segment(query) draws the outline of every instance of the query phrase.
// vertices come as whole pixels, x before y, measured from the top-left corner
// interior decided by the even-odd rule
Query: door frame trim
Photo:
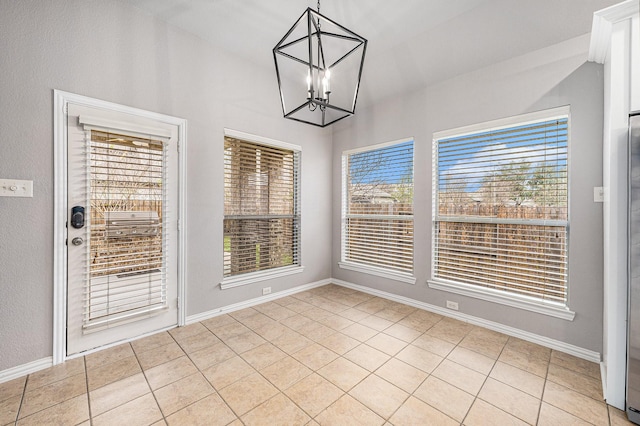
[[[130,114],[178,126],[178,212],[177,249],[178,272],[177,277],[178,315],[178,326],[185,325],[186,319],[186,183],[186,161],[187,121],[184,119],[105,101],[54,89],[53,93],[54,147],[54,243],[53,330],[53,365],[59,364],[67,360],[66,345],[67,307],[67,256],[66,243],[67,235],[66,224],[68,207],[67,202],[67,107],[69,103]]]

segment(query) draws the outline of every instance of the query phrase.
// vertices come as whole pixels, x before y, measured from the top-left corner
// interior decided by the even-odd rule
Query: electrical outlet
[[[266,287],[262,289],[262,294],[265,295],[270,294],[271,292],[271,287]]]
[[[446,307],[449,309],[456,310],[457,312],[458,308],[458,303],[456,302],[450,301],[446,301]]]

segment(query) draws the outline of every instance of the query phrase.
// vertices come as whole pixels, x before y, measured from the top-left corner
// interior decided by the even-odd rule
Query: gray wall
[[[600,352],[602,335],[602,205],[592,203],[592,186],[601,186],[602,67],[584,63],[585,38],[445,82],[358,113],[330,129],[323,130],[282,119],[273,69],[258,68],[116,0],[0,0],[0,177],[34,180],[34,198],[0,198],[0,371],[52,355],[53,226],[53,160],[52,89],[58,89],[188,119],[187,316],[260,296],[262,286],[272,286],[273,293],[332,276],[441,306],[448,300],[458,301],[463,312],[564,341]],[[569,322],[428,289],[425,284],[430,272],[430,177],[431,135],[435,131],[567,104],[572,106],[571,185],[570,307],[577,312],[575,321]],[[281,279],[223,291],[216,287],[222,276],[223,127],[299,144],[303,147],[302,197],[304,273]],[[340,219],[340,155],[344,149],[408,137],[415,136],[416,232],[415,262],[418,284],[412,286],[339,269]]]
[[[274,68],[261,69],[226,52],[214,48],[197,38],[150,17],[138,10],[117,1],[0,0],[0,177],[34,180],[34,198],[0,198],[0,371],[52,355],[53,233],[53,135],[52,90],[57,89],[188,119],[187,315],[192,315],[262,295],[261,288],[268,285],[276,292],[329,277],[331,241],[331,135],[328,131],[282,119]],[[287,278],[222,291],[216,286],[222,277],[223,127],[297,144],[303,146],[302,210],[304,215],[302,241],[304,272]]]
[[[507,61],[445,82],[358,112],[351,121],[335,127],[333,138],[333,224],[340,224],[341,154],[346,149],[410,137],[415,137],[415,195],[414,206],[415,228],[415,274],[418,283],[412,285],[342,269],[336,264],[340,259],[340,226],[333,226],[333,277],[443,307],[447,299],[458,302],[461,312],[599,352],[602,348],[602,302],[603,293],[602,204],[593,202],[593,186],[602,186],[602,162],[603,66],[585,62],[588,37],[581,37],[550,48]],[[431,146],[434,132],[563,105],[571,105],[570,183],[569,307],[577,314],[572,322],[429,288],[425,284],[431,273]]]

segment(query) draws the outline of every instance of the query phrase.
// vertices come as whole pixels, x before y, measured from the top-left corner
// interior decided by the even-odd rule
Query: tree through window
[[[504,293],[566,306],[567,297],[568,197],[568,114],[557,115],[556,110],[554,115],[519,123],[513,118],[506,125],[484,130],[458,133],[454,130],[435,137],[433,165],[435,171],[433,232],[434,240],[432,282],[468,285],[491,292]]]
[[[413,273],[413,140],[393,142],[345,152],[343,156],[343,239],[342,262],[353,263],[409,275]]]

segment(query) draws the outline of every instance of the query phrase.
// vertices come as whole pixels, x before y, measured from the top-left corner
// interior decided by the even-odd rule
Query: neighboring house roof
[[[392,195],[378,187],[372,186],[362,186],[358,188],[353,190],[351,194],[351,198],[352,202],[362,203],[379,204],[390,204],[398,201]]]

